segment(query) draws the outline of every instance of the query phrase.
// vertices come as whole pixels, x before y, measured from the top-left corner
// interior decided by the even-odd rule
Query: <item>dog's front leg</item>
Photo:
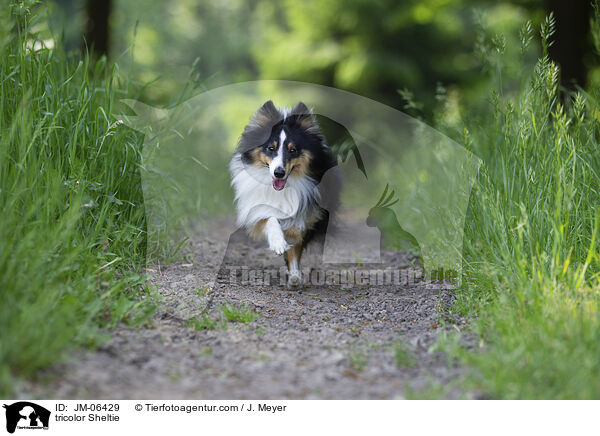
[[[288,270],[288,279],[287,283],[289,288],[296,289],[301,285],[302,281],[302,277],[300,269],[300,260],[302,252],[302,244],[298,243],[285,252],[285,257],[286,263]]]
[[[269,248],[277,254],[281,255],[291,247],[286,241],[282,230],[277,218],[272,217],[267,220],[265,227],[265,235],[269,245]]]

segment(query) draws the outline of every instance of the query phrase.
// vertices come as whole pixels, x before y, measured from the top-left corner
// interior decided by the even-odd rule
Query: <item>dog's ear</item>
[[[251,118],[249,124],[246,125],[239,141],[237,149],[239,152],[243,153],[265,142],[268,138],[274,125],[283,119],[283,115],[275,106],[271,100],[269,100],[262,105]]]
[[[291,114],[295,115],[296,114],[300,115],[305,114],[310,114],[312,113],[310,109],[302,102],[298,102],[296,106],[292,109]]]
[[[303,102],[299,102],[291,111],[290,115],[295,116],[298,122],[303,129],[307,130],[318,130],[318,123],[313,115],[312,110],[307,107]]]
[[[257,125],[261,127],[271,127],[281,120],[283,117],[272,101],[273,100],[267,100],[258,110],[253,118],[253,122]]]

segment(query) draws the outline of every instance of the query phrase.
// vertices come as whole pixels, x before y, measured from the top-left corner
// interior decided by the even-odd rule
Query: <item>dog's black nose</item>
[[[283,168],[279,167],[274,170],[274,175],[275,177],[280,179],[284,177],[285,176],[285,172]]]

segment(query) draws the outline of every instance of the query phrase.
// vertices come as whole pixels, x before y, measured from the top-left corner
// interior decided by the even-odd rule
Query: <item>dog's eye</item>
[[[268,150],[272,152],[273,151],[275,150],[274,146],[270,146],[269,145]]]
[[[297,149],[296,151],[296,148],[293,147],[289,149],[290,153],[296,153]]]

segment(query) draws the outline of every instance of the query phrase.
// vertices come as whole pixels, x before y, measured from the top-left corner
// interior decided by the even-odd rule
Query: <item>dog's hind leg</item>
[[[310,244],[310,250],[317,260],[318,264],[322,264],[327,231],[328,231],[329,219],[329,215],[328,210],[322,209],[323,217],[310,228],[306,234],[303,241],[304,247]]]

